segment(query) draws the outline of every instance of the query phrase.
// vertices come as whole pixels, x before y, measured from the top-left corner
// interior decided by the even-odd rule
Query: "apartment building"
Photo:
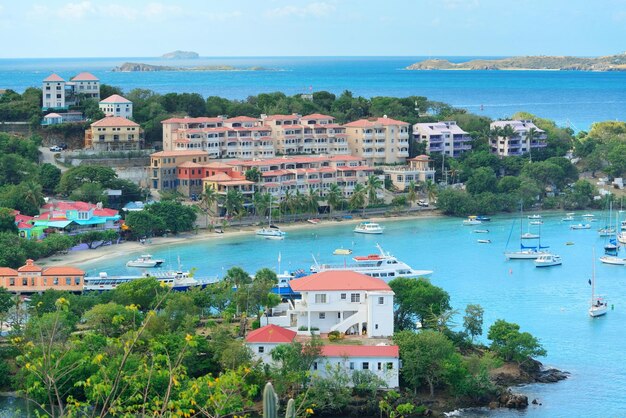
[[[42,110],[53,109],[66,109],[70,106],[77,104],[81,97],[92,98],[98,100],[100,99],[100,82],[98,78],[92,74],[87,72],[82,72],[67,81],[58,75],[54,73],[44,79],[42,83]]]
[[[186,162],[201,163],[209,163],[209,157],[206,152],[199,150],[188,150],[186,151],[162,151],[154,153],[150,155],[151,160],[149,169],[150,173],[150,185],[152,189],[160,191],[172,191],[177,189],[180,183],[178,176],[178,166]]]
[[[434,182],[435,176],[435,170],[429,166],[431,161],[427,155],[420,155],[406,161],[410,164],[406,166],[396,166],[382,167],[386,178],[390,180],[396,189],[400,191],[405,191],[411,182],[417,183],[429,180]]]
[[[366,160],[368,165],[393,164],[404,163],[409,155],[409,124],[405,122],[399,121],[385,116],[381,118],[363,119],[345,124],[349,147],[352,155],[360,157]]]
[[[184,196],[189,197],[193,200],[198,199],[203,192],[205,187],[203,183],[203,179],[222,173],[231,176],[238,176],[239,173],[233,174],[235,168],[231,165],[220,162],[214,161],[199,163],[191,161],[187,161],[177,166],[177,191]]]
[[[418,123],[413,126],[413,137],[416,142],[422,142],[426,144],[426,150],[428,154],[438,153],[442,153],[446,155],[455,157],[467,151],[471,150],[471,136],[457,125],[455,121],[442,121],[434,123]]]
[[[505,121],[495,121],[490,124],[491,131],[498,134],[490,139],[491,152],[500,156],[521,155],[528,153],[535,149],[543,148],[547,146],[546,140],[547,136],[545,131],[540,129],[530,120],[509,120]],[[510,129],[506,127],[510,127],[512,135],[505,135],[505,129]]]
[[[136,150],[142,149],[143,141],[143,131],[138,124],[124,117],[116,116],[108,116],[91,124],[89,129],[85,131],[85,147],[99,151]]]
[[[104,99],[99,102],[99,107],[102,112],[107,116],[116,116],[131,119],[133,115],[133,103],[129,100],[119,95],[115,94]]]

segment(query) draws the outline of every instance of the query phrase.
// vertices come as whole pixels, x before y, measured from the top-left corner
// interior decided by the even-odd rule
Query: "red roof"
[[[206,151],[196,150],[180,150],[178,151],[161,151],[154,153],[149,156],[154,157],[167,157],[188,156],[208,156],[208,153]]]
[[[316,113],[308,115],[302,117],[301,119],[304,120],[313,120],[318,119],[329,120],[333,120],[336,119],[332,116]]]
[[[27,261],[26,259],[26,265],[23,266],[17,269],[18,272],[41,272],[42,268],[38,266],[34,265],[34,261],[32,259],[28,259]]]
[[[298,333],[276,325],[271,324],[252,331],[246,336],[245,341],[249,343],[288,343],[292,342],[297,334]]]
[[[17,225],[18,229],[32,229],[33,227],[33,225],[25,222],[19,222]]]
[[[82,72],[72,78],[71,77],[71,81],[100,81],[97,77],[92,74],[88,72]]]
[[[399,347],[394,345],[392,346],[375,346],[353,345],[326,345],[322,347],[321,356],[326,357],[386,357],[399,358]]]
[[[19,213],[15,215],[15,222],[27,222],[32,220],[36,218],[27,215],[19,214]]]
[[[348,123],[343,125],[345,127],[374,127],[378,125],[385,125],[383,126],[392,125],[410,125],[406,122],[405,122],[386,117],[379,118],[372,120],[366,119],[362,119]]]
[[[290,115],[283,115],[278,114],[274,115],[270,115],[265,118],[265,120],[296,120],[300,117],[299,116],[294,114]]]
[[[232,123],[239,122],[258,122],[258,119],[256,118],[245,116],[239,116],[230,118],[224,120],[224,122]]]
[[[44,79],[43,81],[46,82],[64,82],[65,80],[56,74],[54,73]]]
[[[0,276],[17,276],[18,272],[15,270],[11,268],[5,267],[0,267]]]
[[[190,117],[185,117],[181,118],[171,118],[161,121],[162,124],[175,123],[218,123],[223,121],[223,118],[219,117],[198,117],[194,118]]]
[[[361,290],[372,291],[376,290],[391,291],[391,288],[383,280],[351,271],[334,271],[330,270],[290,281],[290,287],[295,291],[340,290]]]
[[[74,267],[68,266],[55,266],[53,267],[49,267],[44,270],[42,274],[49,276],[58,276],[69,275],[76,276],[78,275],[83,277],[86,273],[82,270]]]
[[[100,103],[132,103],[131,101],[119,95],[115,94],[114,94],[100,101]]]
[[[91,124],[92,127],[96,126],[97,127],[138,127],[140,125],[126,118],[117,116],[108,116]]]

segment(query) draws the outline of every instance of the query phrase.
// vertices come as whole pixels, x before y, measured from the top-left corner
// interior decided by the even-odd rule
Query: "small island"
[[[176,50],[177,51],[170,52],[162,55],[161,58],[166,59],[196,59],[200,56],[197,52]]]
[[[188,67],[179,67],[160,65],[127,62],[112,69],[113,72],[145,72],[168,71],[177,71],[181,72],[188,71],[267,71],[270,69],[258,66],[241,68],[228,65],[211,65]]]
[[[580,71],[626,71],[626,53],[615,55],[591,58],[587,58],[567,56],[522,56],[499,59],[477,59],[459,63],[454,63],[444,59],[430,59],[418,62],[406,67],[407,70],[557,70]]]

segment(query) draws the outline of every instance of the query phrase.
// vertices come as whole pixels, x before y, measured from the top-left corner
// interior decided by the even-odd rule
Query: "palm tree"
[[[378,176],[371,174],[368,178],[365,184],[365,188],[367,197],[368,204],[371,205],[376,204],[378,201],[377,192],[383,188],[384,184],[382,180]]]
[[[301,193],[299,189],[297,189],[293,200],[293,209],[294,213],[298,214],[297,219],[298,221],[300,218],[299,214],[308,211],[307,208],[307,196],[302,193]]]
[[[216,191],[211,187],[207,185],[204,190],[204,191],[200,196],[200,200],[199,207],[206,216],[206,222],[207,228],[209,223],[209,216],[213,216],[215,213],[214,209],[216,204],[218,200],[218,196]]]
[[[411,207],[418,200],[417,187],[416,183],[412,180],[409,184],[407,190],[407,194],[406,199],[410,206]]]
[[[502,137],[504,137],[507,142],[513,137],[517,134],[516,133],[512,127],[511,125],[506,125],[501,129],[500,133]]]
[[[536,140],[537,134],[537,130],[534,128],[530,128],[527,133],[527,142],[529,147],[528,149],[529,157],[529,161],[532,162],[532,143],[535,138]]]
[[[493,127],[495,128],[490,129],[488,133],[488,137],[490,146],[493,144],[494,145],[496,150],[498,149],[498,143],[499,139],[502,135],[502,128],[498,127]]]
[[[437,186],[432,180],[428,179],[424,182],[424,189],[427,195],[429,202],[434,202],[437,196]]]
[[[235,217],[240,219],[244,212],[244,199],[243,195],[241,191],[237,189],[232,189],[227,192],[224,198],[223,205],[226,210],[226,215],[229,216]]]
[[[270,208],[271,200],[271,194],[267,193],[256,192],[253,196],[253,203],[255,210],[255,212],[258,217],[265,216],[266,212]]]
[[[364,216],[366,204],[366,188],[360,182],[353,188],[353,194],[350,196],[349,203],[350,208],[353,210],[360,208],[362,208],[362,212]]]
[[[260,182],[262,177],[262,173],[260,172],[258,168],[254,167],[250,169],[245,171],[245,176],[246,180],[256,183]]]
[[[326,199],[330,208],[330,216],[332,216],[332,212],[338,207],[339,207],[342,202],[343,198],[343,193],[340,187],[336,183],[332,183],[327,190],[326,195]]]
[[[309,191],[307,197],[306,195],[306,200],[307,212],[311,212],[314,216],[318,214],[320,195],[317,189],[309,188]]]

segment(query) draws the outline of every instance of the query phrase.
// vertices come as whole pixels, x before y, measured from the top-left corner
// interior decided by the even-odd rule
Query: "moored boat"
[[[173,290],[182,291],[194,287],[200,286],[202,287],[208,284],[217,282],[217,276],[203,279],[193,277],[189,271],[184,272],[179,270],[177,271],[160,271],[145,273],[141,275],[119,276],[110,276],[105,272],[100,272],[98,276],[89,277],[85,277],[83,291],[104,291],[113,290],[122,284],[131,282],[138,279],[148,277],[153,277],[162,283],[173,288]]]
[[[356,233],[369,234],[382,234],[384,230],[384,226],[379,225],[378,223],[370,222],[361,222],[354,228],[354,232]]]
[[[274,225],[269,225],[268,227],[264,227],[256,231],[257,236],[269,239],[284,239],[286,235],[285,231],[280,230],[280,228]]]
[[[535,234],[528,232],[521,235],[521,239],[536,239],[540,238],[540,236],[539,234]]]
[[[491,243],[491,240],[487,239],[478,239],[477,242],[480,243]]]
[[[338,248],[333,251],[333,255],[348,255],[352,254],[353,251],[350,249]]]
[[[612,265],[619,265],[623,266],[626,265],[626,258],[618,257],[620,256],[609,255],[605,255],[599,258],[599,259],[602,263]]]
[[[590,224],[586,224],[578,223],[580,224],[575,224],[570,226],[570,229],[575,230],[579,230],[588,229],[592,228]]]
[[[561,257],[559,255],[551,254],[544,254],[535,259],[534,263],[536,267],[547,267],[561,265],[562,263]]]
[[[307,219],[307,222],[313,224],[317,224],[321,222],[321,220],[317,218],[310,218],[312,219]]]
[[[589,282],[592,288],[591,295],[590,307],[588,310],[590,317],[596,317],[601,316],[606,314],[608,310],[608,304],[602,296],[597,296],[595,293],[595,250],[593,253],[593,257],[592,278]]]
[[[489,233],[489,230],[485,229],[476,229],[472,231],[475,233]]]
[[[487,222],[491,221],[491,218],[487,216],[483,215],[479,215],[475,217],[477,218],[476,219],[482,222]]]
[[[528,219],[542,219],[542,216],[538,214],[533,214],[535,215],[530,215],[529,214]]]
[[[127,267],[150,268],[158,267],[165,262],[161,259],[156,259],[152,258],[152,255],[146,254],[138,257],[137,259],[128,261],[126,264]]]
[[[465,226],[479,225],[482,224],[482,221],[476,218],[478,218],[478,217],[473,215],[471,217],[470,215],[467,219],[463,220],[462,224]]]

